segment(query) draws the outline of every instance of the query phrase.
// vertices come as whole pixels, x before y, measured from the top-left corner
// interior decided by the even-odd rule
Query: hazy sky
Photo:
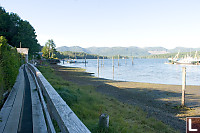
[[[48,39],[53,39],[58,47],[61,46],[77,46],[86,47],[95,46],[99,47],[106,46],[129,46],[148,47],[161,46],[167,48],[173,48],[178,46],[189,47],[200,47],[200,0],[0,0],[0,5],[5,8],[9,12],[13,12],[18,14],[23,19],[29,21],[36,31],[38,41],[43,46]]]

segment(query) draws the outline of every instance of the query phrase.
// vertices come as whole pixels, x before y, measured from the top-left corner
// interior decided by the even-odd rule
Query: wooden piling
[[[118,56],[118,67],[119,65],[119,54]]]
[[[113,73],[113,80],[114,78],[114,56],[112,56],[112,61]]]
[[[86,56],[85,58],[85,65],[86,63]]]
[[[185,96],[186,82],[186,67],[182,67],[182,97],[181,106],[185,106]]]
[[[98,74],[98,78],[99,76],[99,55],[97,58],[97,64]]]
[[[133,61],[133,56],[132,59],[132,66],[134,64]]]
[[[109,115],[105,114],[101,114],[99,118],[99,127],[102,129],[108,129],[109,127]]]
[[[104,66],[104,55],[103,57],[103,68]]]

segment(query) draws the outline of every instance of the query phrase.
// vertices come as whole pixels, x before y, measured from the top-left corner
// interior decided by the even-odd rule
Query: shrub
[[[19,68],[21,64],[21,57],[19,53],[18,54],[16,48],[14,48],[8,45],[6,40],[5,37],[1,36],[0,37],[0,76],[1,74],[0,79],[0,101],[2,101],[2,96],[5,91],[10,91],[15,82],[16,78],[17,77]],[[2,104],[1,102],[0,104]]]

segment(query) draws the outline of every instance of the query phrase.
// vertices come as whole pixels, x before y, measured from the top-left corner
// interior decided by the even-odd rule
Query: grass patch
[[[175,106],[172,108],[180,111],[185,111],[192,110],[190,107],[179,105]]]
[[[53,69],[49,66],[40,66],[39,69],[51,84],[70,107],[80,119],[89,129],[91,132],[100,133],[107,132],[111,133],[122,132],[124,133],[129,132],[142,133],[140,132],[157,133],[170,133],[177,132],[168,126],[157,120],[153,118],[147,118],[147,114],[138,107],[137,107],[120,102],[114,98],[103,95],[95,91],[95,87],[88,85],[78,85],[68,81],[66,81],[56,74]],[[100,117],[101,113],[105,113],[109,115],[109,130],[103,130],[98,127],[99,115]]]
[[[60,133],[61,131],[56,121],[57,120],[52,119],[52,122],[54,126],[56,133]]]

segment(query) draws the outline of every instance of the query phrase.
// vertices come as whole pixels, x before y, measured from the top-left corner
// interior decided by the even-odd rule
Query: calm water
[[[120,64],[118,67],[118,59],[114,59],[114,80],[129,81],[138,82],[155,83],[168,84],[181,85],[182,81],[182,66],[186,66],[187,77],[186,78],[186,84],[189,85],[200,85],[200,66],[192,65],[179,65],[163,64],[169,60],[165,59],[134,59],[134,63],[132,66],[132,59],[127,59],[125,64],[125,59],[120,59],[119,64]],[[103,64],[103,60],[99,59],[99,77],[109,79],[113,79],[113,74],[112,59],[105,59],[104,62],[104,67]],[[97,62],[98,61],[94,59],[92,60],[87,60],[88,62],[85,67],[85,63],[74,63],[70,64],[65,62],[65,64],[61,63],[60,64],[60,65],[65,66],[76,67],[80,67],[86,69],[87,72],[91,72],[94,73],[94,76],[98,77]],[[81,61],[83,60],[79,60],[77,61]]]

